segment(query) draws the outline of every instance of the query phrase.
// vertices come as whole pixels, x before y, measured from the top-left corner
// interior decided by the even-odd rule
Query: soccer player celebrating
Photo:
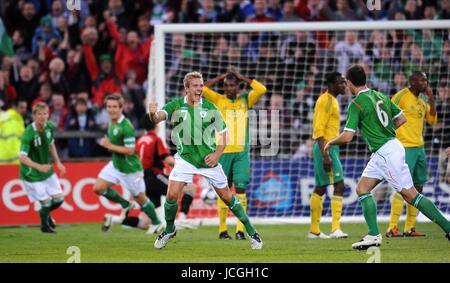
[[[65,174],[65,167],[60,161],[54,142],[53,131],[55,127],[52,123],[48,121],[49,115],[49,108],[47,104],[39,102],[32,108],[33,122],[26,128],[23,136],[19,156],[20,162],[20,177],[23,181],[25,190],[31,202],[39,201],[41,205],[40,213],[41,227],[41,231],[45,233],[56,233],[55,229],[55,224],[49,213],[61,206],[63,202],[63,193],[57,177],[52,168],[49,157],[49,151],[61,175]]]
[[[351,246],[355,249],[364,250],[372,246],[380,246],[382,242],[382,237],[378,230],[376,204],[372,196],[371,192],[381,181],[385,180],[399,192],[406,201],[415,207],[431,220],[436,223],[444,230],[450,242],[450,223],[429,199],[417,192],[407,165],[405,161],[405,151],[403,146],[396,138],[395,130],[405,123],[406,119],[400,108],[382,93],[369,89],[366,85],[366,74],[361,66],[356,65],[347,70],[347,84],[351,91],[356,96],[349,105],[347,122],[343,132],[337,137],[327,143],[324,150],[326,155],[331,146],[345,144],[351,141],[358,127],[370,150],[373,153],[357,185],[356,190],[363,212],[364,217],[369,229],[368,234],[361,240]]]
[[[143,177],[142,166],[141,162],[135,152],[135,134],[134,129],[130,121],[123,116],[123,97],[119,94],[110,94],[105,98],[104,103],[110,119],[108,131],[108,137],[101,138],[101,145],[112,152],[112,160],[100,172],[94,186],[94,191],[99,195],[103,196],[112,201],[120,204],[122,208],[121,218],[123,219],[127,217],[129,211],[134,208],[133,203],[126,200],[110,187],[119,183],[132,194],[141,207],[141,210],[151,219],[152,223],[149,228],[148,233],[155,233],[163,230],[163,224],[156,215],[154,204],[149,200],[145,194],[145,185]]]
[[[401,108],[408,121],[404,125],[396,130],[397,136],[399,140],[405,148],[405,158],[415,187],[420,194],[427,179],[427,167],[423,136],[424,118],[431,125],[437,124],[437,113],[432,91],[428,85],[428,81],[425,73],[417,71],[412,74],[409,79],[410,87],[402,89],[392,97],[392,101]],[[391,206],[390,223],[386,235],[388,237],[411,236],[411,237],[426,236],[415,228],[416,217],[419,211],[412,205],[407,203],[407,216],[403,235],[399,232],[397,227],[403,208],[403,198],[399,193],[395,193]]]
[[[256,80],[252,80],[240,74],[234,67],[230,67],[227,73],[207,81],[203,90],[204,97],[213,103],[220,111],[225,120],[227,127],[232,131],[229,135],[231,138],[219,160],[220,163],[228,180],[230,188],[233,182],[235,186],[236,196],[246,211],[247,207],[246,188],[249,182],[250,176],[250,169],[248,123],[248,109],[252,107],[266,92],[266,87]],[[227,226],[226,222],[228,210],[228,206],[219,198],[217,200],[219,220],[219,239],[231,239],[227,231]],[[235,236],[237,240],[245,240],[244,229],[243,223],[238,220]],[[209,88],[223,79],[223,87],[225,95],[221,95]],[[240,93],[239,82],[243,81],[250,85],[252,89],[249,93]]]
[[[185,75],[183,82],[187,96],[180,98],[176,98],[164,106],[162,110],[158,111],[156,102],[149,103],[149,115],[154,124],[166,120],[171,120],[175,126],[171,135],[177,147],[177,153],[175,157],[175,165],[169,177],[169,183],[165,206],[165,217],[167,224],[166,229],[159,235],[154,244],[155,248],[162,249],[170,239],[176,235],[174,222],[178,208],[178,198],[185,184],[192,183],[193,175],[198,174],[204,176],[214,188],[218,195],[227,205],[243,224],[249,236],[252,249],[261,249],[263,244],[261,239],[238,199],[230,192],[227,179],[218,161],[226,145],[226,125],[220,113],[212,103],[202,98],[203,88],[203,79],[201,74],[197,72],[192,72]],[[218,145],[216,145],[214,129],[220,137]]]
[[[311,214],[311,224],[308,238],[347,238],[348,234],[344,233],[340,227],[340,219],[342,211],[343,192],[345,188],[343,180],[344,178],[342,166],[339,157],[339,146],[335,145],[329,148],[329,155],[324,155],[324,149],[326,142],[338,136],[340,124],[340,113],[339,104],[336,97],[341,94],[345,94],[346,82],[340,73],[333,72],[326,75],[327,91],[319,96],[315,106],[313,120],[313,138],[315,141],[313,148],[314,166],[314,170],[316,186],[311,196],[310,202]],[[322,203],[327,186],[331,184],[334,184],[334,193],[331,199],[332,221],[332,232],[329,236],[321,232],[319,226],[323,208]]]

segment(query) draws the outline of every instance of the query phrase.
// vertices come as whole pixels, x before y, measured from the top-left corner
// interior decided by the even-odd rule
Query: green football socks
[[[442,214],[437,208],[433,202],[432,202],[421,194],[417,194],[417,195],[412,201],[412,205],[413,205],[421,212],[432,221],[441,227],[445,232],[445,233],[449,233],[450,231],[450,223]]]
[[[235,216],[243,223],[248,235],[252,236],[256,233],[256,229],[255,228],[250,222],[249,218],[246,213],[242,205],[239,201],[235,195],[233,195],[232,198],[229,203],[227,203],[228,206]]]
[[[159,224],[161,223],[156,213],[154,204],[153,204],[148,198],[146,202],[141,208],[141,210],[152,220],[152,224],[155,225]]]
[[[49,202],[45,204],[40,204],[42,205],[40,211],[41,226],[48,226],[48,221],[51,209],[51,202]]]
[[[166,233],[170,233],[174,232],[175,228],[175,225],[174,225],[176,214],[178,210],[178,202],[175,198],[175,200],[169,200],[167,199],[164,205],[165,213],[165,219],[167,224],[165,230]]]
[[[377,224],[377,209],[376,204],[371,193],[366,193],[359,195],[358,199],[362,207],[364,217],[369,229],[368,235],[375,236],[379,234],[379,232]]]
[[[107,198],[107,199],[112,201],[118,203],[124,208],[128,207],[130,205],[129,201],[126,200],[114,190],[110,188],[108,188],[102,195]]]

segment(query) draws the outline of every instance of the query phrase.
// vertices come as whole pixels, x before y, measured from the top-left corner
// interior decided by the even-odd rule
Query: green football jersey
[[[55,127],[51,122],[47,122],[43,132],[38,132],[35,123],[30,124],[25,130],[21,143],[20,154],[25,154],[33,161],[40,164],[50,164],[50,145],[54,143],[53,131]],[[37,170],[27,166],[22,163],[20,165],[20,178],[28,182],[37,182],[42,181],[50,177],[54,173],[53,168],[46,173],[42,173]]]
[[[178,154],[185,160],[198,168],[208,168],[209,166],[205,163],[204,158],[209,154],[216,150],[215,131],[221,134],[227,130],[226,125],[220,113],[214,105],[209,101],[202,98],[199,105],[193,107],[188,104],[186,97],[174,99],[163,107],[162,111],[166,113],[167,120],[171,120],[174,125],[171,136],[172,140],[176,146]]]
[[[115,145],[129,147],[135,147],[135,132],[133,126],[129,120],[122,115],[116,124],[109,123],[108,136],[111,143]],[[115,168],[119,171],[123,173],[132,173],[142,171],[142,165],[140,160],[135,152],[131,155],[126,155],[114,152],[112,154],[112,161]]]
[[[344,130],[347,130],[355,132],[357,127],[359,128],[363,137],[368,145],[369,150],[372,152],[376,151],[387,142],[396,137],[395,129],[393,123],[393,119],[397,118],[403,111],[385,95],[379,92],[369,89],[365,89],[356,96],[349,105],[347,117],[347,122]]]

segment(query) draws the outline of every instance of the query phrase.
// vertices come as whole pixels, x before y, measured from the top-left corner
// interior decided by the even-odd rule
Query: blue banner
[[[315,187],[313,163],[313,159],[305,158],[293,160],[252,160],[251,167],[252,174],[247,193],[249,202],[249,212],[250,216],[275,217],[310,216],[309,204],[310,196]],[[357,199],[355,188],[368,160],[361,158],[359,159],[342,159],[345,177],[344,181],[346,188],[343,201],[344,205],[342,215],[347,216],[363,215]],[[439,179],[438,158],[430,158],[428,162],[429,170],[429,178],[423,189],[423,194],[436,204],[441,211],[450,213],[450,185]],[[390,198],[394,191],[384,182],[372,192],[377,202],[378,215],[390,215]],[[323,216],[331,216],[330,201],[329,197],[325,197],[323,204]],[[328,196],[332,195],[333,187],[329,186],[327,192]]]

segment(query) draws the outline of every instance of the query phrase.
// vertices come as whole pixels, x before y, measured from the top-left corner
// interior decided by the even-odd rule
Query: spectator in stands
[[[297,3],[296,8],[297,13],[303,20],[308,21],[324,21],[328,20],[328,19],[323,11],[323,9],[325,2],[324,0],[297,0],[296,3]]]
[[[401,72],[395,72],[393,76],[393,86],[389,92],[390,95],[393,95],[402,89],[406,87],[408,82],[407,81],[406,76]]]
[[[151,19],[151,23],[152,25],[164,23],[169,23],[173,22],[175,18],[175,14],[173,9],[174,8],[169,6],[168,0],[154,0],[153,3]]]
[[[30,47],[26,45],[25,39],[22,32],[19,30],[15,30],[12,36],[13,45],[15,52],[15,56],[17,56],[20,61],[25,61],[32,57],[34,55],[32,55]]]
[[[115,56],[115,72],[119,78],[123,79],[124,75],[127,70],[133,70],[137,77],[137,82],[141,84],[146,80],[148,65],[151,43],[154,38],[150,35],[144,43],[140,42],[138,33],[135,31],[128,31],[126,37],[126,41],[121,40],[115,21],[115,17],[110,17],[108,14],[106,17],[108,30],[111,36],[117,45]]]
[[[255,23],[259,23],[272,22],[275,20],[269,16],[266,10],[266,0],[255,0],[254,3],[254,14],[248,17],[247,18],[247,22]]]
[[[129,30],[132,26],[135,13],[134,7],[133,5],[128,5],[126,10],[123,4],[122,0],[108,0],[108,5],[107,9],[103,15],[108,14],[115,17],[116,19],[117,25],[122,28]],[[132,3],[130,0],[130,4],[133,4],[135,3]]]
[[[294,5],[294,1],[292,0],[285,0],[283,3],[283,9],[282,14],[283,12],[283,17],[279,20],[282,22],[293,22],[302,21],[302,20],[295,12]]]
[[[268,2],[266,10],[266,15],[273,19],[275,21],[281,21],[281,20],[283,17],[284,16],[282,7],[280,1],[281,0],[268,0]]]
[[[152,27],[150,24],[149,17],[149,16],[145,14],[139,16],[137,25],[138,29],[139,40],[141,44],[147,42],[149,38],[150,37],[151,37],[153,32]]]
[[[436,100],[436,110],[438,114],[438,123],[433,129],[434,140],[433,141],[433,148],[437,148],[439,151],[439,170],[440,176],[439,180],[448,184],[450,184],[450,162],[448,156],[444,150],[450,146],[450,139],[449,141],[450,133],[450,87],[447,82],[443,81],[438,88],[438,94]]]
[[[199,11],[199,21],[203,23],[213,23],[218,22],[220,12],[221,12],[220,6],[216,5],[215,1],[213,0],[205,0],[201,1],[201,7]]]
[[[335,3],[335,8],[330,5],[332,1],[329,1],[324,5],[323,12],[329,20],[334,21],[353,21],[360,20],[363,18],[362,11],[359,9],[352,9],[349,5],[349,0],[336,0]]]
[[[49,121],[50,121],[55,125],[57,130],[63,130],[65,121],[68,114],[68,110],[65,106],[64,96],[60,93],[54,93],[51,98],[50,110],[50,114]]]
[[[38,77],[34,76],[31,68],[27,66],[24,66],[20,68],[20,77],[18,81],[14,82],[14,86],[17,92],[17,97],[28,101],[33,101],[37,96],[39,90],[39,86]]]
[[[53,28],[58,26],[58,19],[61,17],[68,19],[69,13],[68,12],[64,10],[64,8],[63,4],[61,0],[53,0],[51,4],[51,10],[48,16],[50,17]]]
[[[218,20],[220,22],[226,22],[230,23],[243,22],[246,20],[246,16],[244,12],[240,9],[239,3],[235,0],[225,0],[224,8],[220,14],[219,13]]]
[[[125,74],[125,82],[122,86],[122,93],[125,97],[129,97],[132,101],[134,105],[134,112],[137,117],[141,117],[145,115],[146,111],[144,107],[145,93],[142,85],[137,82],[136,75],[133,70],[128,70]],[[136,126],[135,124],[135,128],[139,128]]]
[[[438,19],[450,19],[450,0],[441,0],[440,3],[440,7],[438,15]]]
[[[345,73],[349,66],[355,64],[360,63],[364,58],[364,50],[357,37],[357,33],[353,31],[345,31],[345,40],[337,43],[335,47],[335,55],[338,61],[337,71],[341,73]]]
[[[11,20],[15,24],[13,28],[19,30],[22,35],[24,39],[25,46],[26,46],[31,50],[33,36],[36,29],[39,25],[39,16],[36,12],[35,5],[32,1],[22,3],[21,7],[18,2],[17,6],[20,11],[20,13],[14,15]]]
[[[0,70],[0,109],[4,104],[8,105],[17,97],[17,93],[16,90],[12,84],[10,84],[9,76],[9,72],[7,71]]]
[[[234,0],[229,2],[238,2],[241,14],[243,15],[244,19],[248,20],[248,18],[255,14],[255,9],[254,4],[251,3],[256,1],[242,0],[237,0],[239,1]]]
[[[98,67],[97,62],[92,49],[92,45],[96,42],[96,30],[90,29],[85,29],[82,35],[83,47],[83,53],[88,71],[92,81],[92,89],[93,101],[100,109],[103,105],[103,99],[105,95],[112,93],[120,93],[120,80],[116,73],[113,71],[112,59],[109,54],[102,54],[99,58],[100,68]]]
[[[56,41],[56,45],[62,39],[60,35],[57,31],[52,25],[52,20],[48,15],[40,19],[40,26],[36,30],[33,37],[32,44],[32,54],[37,55],[40,47],[49,44],[51,47]]]
[[[50,84],[47,82],[42,84],[41,84],[38,97],[32,101],[31,106],[32,108],[36,103],[43,102],[44,102],[48,105],[52,104],[51,103],[52,92]]]
[[[64,129],[67,131],[93,131],[97,129],[96,127],[94,114],[91,109],[88,108],[86,100],[82,98],[77,98],[74,106],[69,115],[67,116]],[[69,138],[67,142],[68,142],[68,151],[69,157],[88,157],[92,156],[96,145],[95,139],[91,138]]]
[[[417,4],[416,0],[407,0],[404,6],[404,12],[407,20],[416,20],[420,19],[420,12],[417,6]]]
[[[135,105],[132,98],[128,96],[124,96],[123,113],[130,121],[135,129],[139,129],[141,128],[140,123],[142,116],[138,116],[137,112],[135,110]]]
[[[68,99],[70,92],[69,87],[69,83],[66,78],[64,72],[65,68],[65,64],[63,60],[59,57],[55,57],[50,63],[49,66],[48,81],[50,84],[52,91],[52,92],[56,92],[62,94],[64,97],[64,99]]]

